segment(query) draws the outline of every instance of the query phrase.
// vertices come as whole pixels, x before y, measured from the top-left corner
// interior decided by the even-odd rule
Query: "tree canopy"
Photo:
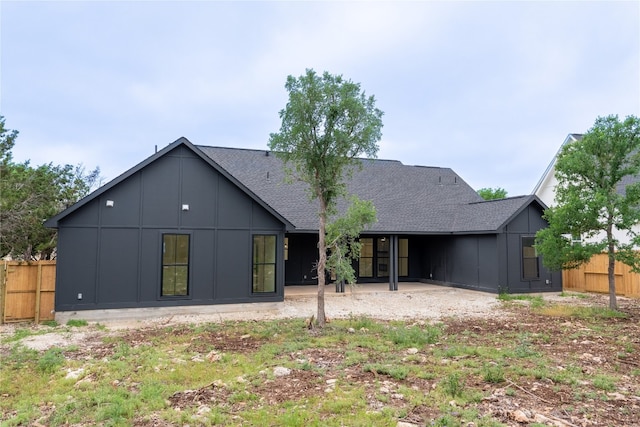
[[[507,197],[507,191],[501,187],[491,188],[482,188],[476,191],[484,200],[489,200],[502,199]]]
[[[609,280],[610,308],[617,309],[614,269],[616,259],[622,261],[636,270],[640,269],[640,256],[636,250],[640,240],[634,228],[640,221],[640,183],[638,179],[640,172],[640,120],[632,115],[621,122],[617,116],[610,115],[606,117],[598,117],[593,126],[581,139],[568,143],[561,148],[555,164],[555,175],[558,181],[556,188],[556,206],[547,209],[544,215],[550,226],[538,232],[536,238],[536,248],[543,257],[543,261],[550,269],[574,268],[588,261],[593,255],[606,251],[609,258],[608,272]],[[615,229],[628,234],[630,243],[619,242],[614,233]]]
[[[12,150],[16,142],[18,131],[5,129],[5,118],[0,115],[0,257],[10,256],[16,260],[50,259],[56,245],[57,231],[45,228],[43,224],[45,220],[71,205],[86,195],[98,184],[100,179],[99,168],[87,173],[82,165],[55,165],[51,163],[34,167],[29,162],[15,163],[12,156]]]
[[[288,76],[285,87],[290,97],[286,106],[279,114],[282,121],[280,131],[270,135],[269,147],[284,160],[291,178],[301,180],[308,184],[310,198],[319,202],[318,285],[318,324],[324,327],[324,292],[327,249],[325,238],[327,222],[335,212],[338,199],[346,194],[346,182],[359,162],[358,157],[376,157],[381,136],[383,112],[375,107],[375,97],[366,95],[359,84],[345,79],[340,75],[332,75],[326,72],[319,76],[313,69],[307,69],[305,74],[299,77]]]

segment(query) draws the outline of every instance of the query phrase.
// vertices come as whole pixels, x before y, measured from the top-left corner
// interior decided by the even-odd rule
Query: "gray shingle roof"
[[[497,231],[516,213],[531,202],[534,196],[518,197],[486,202],[461,178],[450,168],[414,166],[405,165],[398,161],[362,159],[362,169],[356,169],[348,185],[348,192],[366,200],[371,200],[377,211],[378,222],[366,231],[373,232],[437,234],[446,233]],[[309,200],[307,185],[301,182],[286,183],[283,162],[272,153],[262,150],[256,150],[201,146],[197,146],[202,152],[295,226],[298,231],[317,231],[317,202]],[[345,201],[338,206],[341,211],[347,206]]]

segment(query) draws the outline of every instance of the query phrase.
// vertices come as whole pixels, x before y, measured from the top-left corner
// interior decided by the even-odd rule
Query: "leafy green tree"
[[[361,250],[361,245],[358,239],[360,235],[366,226],[376,222],[376,211],[373,202],[362,200],[354,196],[351,199],[351,204],[344,215],[327,224],[326,231],[326,245],[329,252],[327,260],[327,269],[335,274],[338,280],[343,280],[349,284],[355,284],[356,280],[355,272],[351,262],[359,258]]]
[[[56,231],[44,227],[43,222],[63,209],[68,207],[87,194],[100,183],[99,168],[87,173],[83,167],[70,165],[58,166],[51,163],[32,168],[29,161],[18,163],[13,163],[11,151],[15,144],[18,132],[6,130],[4,126],[4,118],[0,116],[0,258],[9,255],[16,259],[29,260],[38,259],[50,259],[56,246]]]
[[[536,234],[536,248],[543,257],[544,262],[550,269],[574,268],[586,262],[594,255],[605,251],[608,255],[609,305],[611,309],[617,309],[614,268],[616,259],[628,265],[636,271],[640,270],[640,255],[635,249],[640,242],[640,238],[633,228],[640,220],[640,181],[624,186],[624,178],[639,176],[640,172],[640,120],[632,115],[621,122],[617,116],[597,117],[594,125],[581,139],[563,146],[556,160],[555,173],[558,183],[556,190],[556,206],[546,210],[544,215],[550,225]],[[626,232],[629,236],[631,243],[625,244],[617,240],[614,234],[615,229]]]
[[[359,156],[376,157],[381,133],[383,112],[375,107],[375,97],[365,95],[359,84],[325,72],[321,75],[308,68],[305,74],[297,78],[288,75],[285,87],[289,94],[288,104],[279,114],[282,121],[280,132],[270,134],[269,147],[285,161],[289,176],[307,183],[311,200],[317,200],[319,205],[318,280],[318,304],[317,323],[322,328],[325,323],[324,300],[325,275],[327,257],[326,228],[328,219],[336,213],[336,205],[339,198],[346,194],[346,180],[351,176],[354,167],[360,164]]]
[[[15,141],[18,135],[18,131],[5,129],[5,120],[3,116],[0,116],[0,178],[4,173],[5,169],[12,159],[12,154],[11,152],[15,144]]]
[[[482,188],[476,191],[484,200],[489,200],[502,199],[507,197],[507,191],[499,186],[495,188]]]

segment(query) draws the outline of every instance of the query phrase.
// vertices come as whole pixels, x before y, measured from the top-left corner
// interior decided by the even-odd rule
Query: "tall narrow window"
[[[539,260],[534,246],[535,242],[535,237],[522,237],[522,265],[523,279],[539,279]]]
[[[289,238],[287,237],[285,237],[284,242],[284,260],[287,261],[288,261],[289,249]]]
[[[252,291],[255,293],[275,293],[276,275],[276,235],[255,235],[253,238],[253,280]]]
[[[373,238],[360,238],[361,249],[359,261],[359,277],[373,277]]]
[[[161,296],[188,296],[189,267],[189,246],[190,236],[186,234],[163,234],[162,279],[162,283]]]
[[[409,275],[408,268],[408,259],[409,255],[408,244],[408,239],[404,238],[400,238],[398,241],[398,262],[399,266],[398,271],[398,275],[401,277],[406,277]]]
[[[382,237],[377,239],[377,277],[389,277],[389,241],[386,237]]]

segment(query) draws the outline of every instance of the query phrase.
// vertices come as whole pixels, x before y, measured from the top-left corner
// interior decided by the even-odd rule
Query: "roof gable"
[[[583,135],[579,134],[571,133],[573,134],[568,134],[556,153],[543,173],[540,179],[531,193],[539,196],[542,190],[549,182],[555,174],[555,165],[557,158],[561,151],[564,146],[569,143],[582,139]]]
[[[546,205],[535,195],[519,196],[473,203],[461,206],[456,215],[454,228],[456,233],[501,231],[505,227],[526,208],[532,204],[537,204],[541,211],[546,210]]]
[[[293,226],[289,222],[252,192],[233,176],[214,162],[211,158],[205,155],[188,140],[183,136],[164,148],[93,192],[73,205],[47,220],[44,225],[50,228],[57,228],[59,221],[81,208],[146,167],[181,146],[183,146],[190,150],[214,169],[238,187],[252,199],[285,224],[288,228]]]

